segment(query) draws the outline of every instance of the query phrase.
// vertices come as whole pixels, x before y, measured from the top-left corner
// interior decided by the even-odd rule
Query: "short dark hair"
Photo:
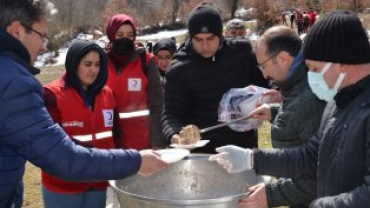
[[[57,11],[54,7],[53,3],[49,2],[49,0],[0,0],[0,28],[5,30],[11,23],[15,21],[19,21],[23,24],[31,27],[34,23],[39,21],[44,18],[47,19],[51,18]]]
[[[292,29],[288,27],[282,26],[276,26],[267,30],[261,38],[263,38],[261,40],[266,48],[266,54],[271,56],[281,51],[285,51],[294,57],[298,54],[302,47],[303,42],[296,32]]]

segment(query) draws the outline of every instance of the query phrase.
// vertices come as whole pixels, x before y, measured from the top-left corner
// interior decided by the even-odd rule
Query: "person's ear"
[[[291,64],[291,59],[292,59],[290,55],[290,54],[285,51],[281,51],[281,53],[280,51],[276,58],[278,62],[280,65],[285,67],[287,66],[289,68]]]
[[[7,33],[18,39],[20,39],[21,33],[21,25],[20,21],[13,21],[10,25],[6,27],[6,29]]]

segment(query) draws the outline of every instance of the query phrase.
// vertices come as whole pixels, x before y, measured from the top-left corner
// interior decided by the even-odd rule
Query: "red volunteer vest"
[[[111,60],[108,60],[108,68],[109,68],[107,84],[112,90],[114,94],[120,118],[119,120],[119,124],[121,135],[120,141],[118,145],[122,148],[133,148],[138,150],[151,148],[150,129],[150,119],[149,110],[147,106],[147,92],[148,80],[143,71],[140,57],[133,61],[132,61],[118,74]],[[146,55],[147,65],[149,65],[152,55],[148,53]]]
[[[116,105],[114,99],[112,91],[108,87],[104,87],[96,97],[95,102],[94,111],[85,105],[81,97],[74,88],[64,88],[64,80],[60,78],[57,80],[45,86],[45,87],[53,92],[56,98],[57,106],[58,110],[59,110],[61,123],[60,124],[67,134],[73,138],[79,144],[83,146],[93,147],[103,149],[114,148],[114,144],[112,132],[113,124],[113,111]],[[91,188],[100,189],[106,189],[107,185],[107,182],[72,182],[59,179],[42,171],[42,182],[45,187],[54,192],[61,193],[81,193],[86,191]]]

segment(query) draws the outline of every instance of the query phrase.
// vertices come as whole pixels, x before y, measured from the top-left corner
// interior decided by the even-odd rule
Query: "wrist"
[[[252,150],[247,148],[246,150],[245,148],[246,160],[246,169],[248,170],[253,168],[253,152]]]

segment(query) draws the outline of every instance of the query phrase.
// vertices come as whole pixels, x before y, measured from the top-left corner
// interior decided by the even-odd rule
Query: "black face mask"
[[[116,39],[113,43],[113,48],[112,48],[114,53],[118,55],[127,55],[133,53],[134,49],[134,41],[130,39],[126,38],[119,38],[121,39]]]

